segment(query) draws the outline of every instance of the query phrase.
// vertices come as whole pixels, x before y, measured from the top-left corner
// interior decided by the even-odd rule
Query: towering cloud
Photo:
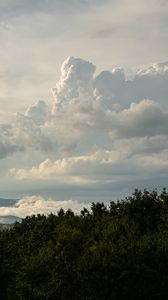
[[[111,110],[121,110],[130,106],[132,102],[140,102],[141,100],[148,99],[156,101],[167,107],[168,87],[167,83],[168,77],[168,62],[155,64],[145,69],[138,70],[132,80],[127,80],[123,68],[115,68],[110,71],[103,71],[97,76],[93,78],[96,69],[94,65],[84,60],[71,57],[69,57],[63,64],[61,68],[61,75],[60,79],[56,85],[52,90],[55,98],[54,111],[55,112],[61,108],[66,109],[68,104],[74,99],[78,99],[78,101],[91,98],[92,104],[95,100],[104,110],[110,109]]]
[[[79,58],[68,57],[63,64],[61,68],[61,74],[60,79],[56,85],[56,87],[52,89],[54,97],[55,97],[55,102],[54,111],[56,111],[64,107],[66,104],[74,99],[79,98],[81,93],[88,94],[88,95],[92,94],[93,86],[92,88],[93,80],[93,75],[95,71],[95,66],[91,63],[83,60]]]
[[[154,177],[166,178],[167,174],[168,120],[168,107],[167,103],[168,91],[167,81],[168,77],[168,63],[156,64],[148,68],[139,70],[132,80],[127,80],[123,68],[115,68],[110,71],[104,71],[95,77],[95,66],[91,63],[79,58],[69,57],[62,65],[60,78],[53,89],[54,101],[52,109],[45,101],[39,101],[29,107],[24,114],[17,114],[14,124],[1,124],[0,131],[0,158],[5,158],[20,152],[30,154],[33,160],[33,166],[29,163],[22,166],[13,165],[9,173],[19,180],[46,180],[61,183],[87,186],[87,184],[107,184],[111,179],[114,183],[123,180],[144,179],[149,180]]]

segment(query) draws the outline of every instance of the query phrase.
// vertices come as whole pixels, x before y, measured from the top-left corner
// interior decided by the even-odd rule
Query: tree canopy
[[[57,215],[50,214],[49,216],[41,215],[27,217],[20,223],[15,223],[11,229],[0,231],[0,300],[44,300],[66,299],[71,300],[138,299],[167,299],[168,291],[168,195],[165,189],[161,193],[135,190],[132,196],[116,202],[112,202],[107,206],[102,203],[93,203],[88,211],[85,207],[79,215],[75,215],[71,210],[65,211],[61,209]]]

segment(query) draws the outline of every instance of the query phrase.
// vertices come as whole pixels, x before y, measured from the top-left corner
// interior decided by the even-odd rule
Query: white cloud
[[[91,63],[83,60],[79,58],[68,57],[62,65],[61,70],[61,74],[60,79],[56,85],[56,87],[52,89],[54,97],[55,97],[55,104],[54,111],[56,111],[64,107],[67,103],[68,102],[74,99],[79,98],[80,94],[80,93],[84,92],[84,94],[89,95],[92,93],[93,74],[94,74],[96,67]]]
[[[107,150],[112,152],[127,148],[129,155],[125,158],[121,157],[119,161],[112,165],[108,164],[102,166],[98,159],[93,162],[86,161],[86,172],[83,165],[81,175],[77,168],[79,162],[73,162],[72,167],[67,175],[67,168],[64,175],[50,175],[67,181],[71,178],[71,183],[75,180],[84,182],[92,180],[99,180],[100,176],[95,179],[93,172],[100,174],[107,178],[122,178],[126,181],[130,174],[139,174],[153,178],[151,162],[150,167],[151,173],[146,170],[142,162],[144,154],[146,161],[150,161],[150,155],[159,162],[156,154],[161,155],[162,159],[161,168],[155,167],[158,178],[162,178],[162,172],[165,159],[163,152],[168,146],[167,121],[168,101],[168,66],[167,59],[168,37],[168,1],[162,0],[110,0],[106,1],[94,0],[69,0],[61,1],[39,0],[35,1],[29,0],[0,0],[0,37],[1,41],[0,54],[0,88],[1,92],[0,103],[0,147],[1,169],[1,183],[7,182],[5,188],[0,188],[9,191],[9,187],[15,189],[15,183],[18,187],[20,183],[3,173],[10,168],[23,169],[29,172],[33,165],[38,172],[40,161],[45,161],[47,157],[53,163],[77,157],[90,157],[102,149],[104,157]],[[28,189],[32,188],[33,183],[28,184],[30,179],[21,183]],[[68,55],[73,55],[64,62],[59,79],[60,64]],[[52,97],[50,87],[53,87],[55,98],[52,105]],[[35,102],[39,99],[46,99],[45,101]],[[84,56],[85,60],[75,58]],[[44,180],[37,184],[44,185]],[[94,64],[99,68],[96,72]],[[135,73],[136,65],[139,70]],[[164,62],[152,64],[157,61]],[[16,112],[20,113],[14,118]],[[48,177],[50,172],[48,167]]]
[[[77,183],[84,184],[95,181],[95,179],[101,178],[101,174],[105,175],[105,173],[108,178],[109,171],[117,162],[121,161],[129,156],[129,149],[120,149],[122,150],[116,149],[118,150],[110,150],[112,151],[104,150],[100,150],[90,155],[86,155],[73,157],[65,158],[61,160],[52,161],[49,159],[47,159],[38,166],[27,170],[25,169],[11,169],[10,172],[13,175],[18,179],[50,179],[54,178],[58,181],[62,182],[63,181],[71,183]]]
[[[97,94],[100,98],[102,103],[105,102],[106,106],[118,105],[125,108],[133,102],[138,102],[144,99],[150,99],[158,102],[165,107],[167,107],[168,88],[167,84],[168,76],[168,62],[151,65],[147,68],[143,68],[137,71],[136,75],[130,80],[126,80],[124,74],[124,70],[118,68],[116,73],[114,68],[110,73],[109,71],[103,72],[96,77],[94,84]]]
[[[41,187],[44,183],[53,186],[54,182],[57,186],[76,187],[85,189],[89,186],[106,185],[110,183],[150,180],[156,180],[157,177],[165,179],[167,175],[167,167],[166,150],[168,146],[168,108],[166,101],[168,95],[167,86],[167,63],[158,64],[139,70],[131,80],[127,80],[123,69],[118,67],[114,68],[110,71],[104,71],[94,77],[95,66],[87,61],[77,58],[69,57],[62,65],[60,78],[53,89],[54,95],[54,101],[53,106],[44,101],[38,101],[27,109],[25,113],[18,113],[13,123],[8,123],[0,125],[0,157],[6,161],[7,174],[7,178],[12,182],[22,180],[24,187],[28,184],[32,185],[36,183]],[[155,96],[153,101],[154,91]]]
[[[55,214],[56,213],[62,208],[66,211],[70,208],[74,213],[78,213],[85,207],[89,209],[90,205],[85,203],[80,203],[76,201],[68,200],[63,200],[61,201],[53,199],[47,199],[40,196],[28,196],[26,197],[21,198],[23,199],[18,200],[14,206],[2,207],[0,207],[0,216],[10,216],[8,215],[16,216],[21,218],[25,218],[27,216],[40,214],[44,214],[47,215],[51,213]]]
[[[129,143],[124,141],[119,143],[114,150],[100,150],[89,155],[65,158],[61,160],[54,161],[47,159],[38,165],[28,169],[11,169],[10,174],[20,180],[48,180],[49,183],[52,180],[58,183],[70,184],[77,184],[86,186],[89,184],[101,184],[111,182],[118,182],[123,180],[126,182],[131,180],[144,180],[146,179],[167,176],[168,172],[168,155],[167,150],[163,149],[163,139],[162,142],[161,150],[156,143],[162,140],[159,138],[140,138],[142,139],[134,138],[136,139],[131,139]]]
[[[6,70],[6,74],[1,77],[1,93],[4,97],[1,99],[0,104],[4,107],[9,99],[11,103],[6,110],[6,116],[13,105],[13,101],[18,111],[22,110],[31,103],[32,99],[49,97],[48,87],[53,84],[53,80],[58,77],[58,69],[61,61],[70,54],[88,59],[95,62],[101,69],[112,67],[114,65],[121,64],[127,67],[150,63],[154,61],[164,61],[167,57],[167,18],[168,6],[167,1],[124,0],[114,1],[78,1],[80,0],[59,1],[35,0],[37,1],[15,0],[8,1],[0,0],[0,14],[1,18],[0,27],[0,37],[2,42],[0,52],[1,62],[0,60],[1,68]],[[93,39],[92,37],[95,32],[100,32],[101,38]],[[104,39],[105,32],[114,32],[109,38],[108,34]],[[13,106],[12,110],[14,113],[15,109]],[[132,97],[131,101],[136,101]],[[105,30],[102,36],[102,30]],[[68,11],[72,13],[64,13]]]
[[[110,135],[113,139],[126,138],[164,135],[167,136],[168,121],[168,115],[166,101],[168,93],[167,76],[167,63],[156,64],[144,70],[140,70],[132,80],[126,80],[123,69],[119,68],[115,68],[111,71],[104,71],[94,79],[95,66],[88,62],[78,58],[69,57],[62,65],[60,79],[53,90],[55,98],[53,108],[43,101],[39,101],[29,107],[24,114],[18,114],[13,123],[9,124],[2,124],[0,128],[0,157],[3,158],[17,152],[23,152],[31,149],[39,152],[44,152],[48,156],[57,157],[62,159],[65,156],[79,155],[91,151],[97,145],[101,148],[111,143]],[[152,98],[154,91],[156,100],[142,100]],[[160,104],[164,101],[164,105]]]
[[[153,76],[153,77],[161,75],[168,77],[168,62],[164,62],[166,63],[156,63],[149,67],[144,69],[139,69],[137,73],[137,76],[141,77],[142,76]]]

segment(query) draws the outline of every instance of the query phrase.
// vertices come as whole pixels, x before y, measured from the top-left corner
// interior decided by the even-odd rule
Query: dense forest
[[[111,202],[107,207],[102,203],[92,203],[90,210],[84,209],[76,216],[71,210],[65,211],[61,209],[57,215],[50,214],[49,216],[41,215],[25,217],[21,223],[17,223],[9,230],[0,231],[0,300],[51,300],[58,299],[75,300],[142,299],[168,299],[168,194],[165,189],[161,193],[135,190],[132,196],[116,202]]]

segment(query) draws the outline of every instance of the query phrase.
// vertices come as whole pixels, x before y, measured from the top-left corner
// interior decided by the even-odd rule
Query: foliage
[[[121,201],[113,202],[107,207],[102,203],[92,203],[90,211],[84,208],[78,216],[68,209],[67,213],[61,209],[57,215],[50,214],[49,216],[40,215],[27,217],[20,223],[16,223],[12,229],[0,232],[0,295],[2,300],[46,300],[65,299],[72,300],[136,299],[167,299],[168,291],[168,195],[165,189],[162,193],[135,190],[132,196]]]

